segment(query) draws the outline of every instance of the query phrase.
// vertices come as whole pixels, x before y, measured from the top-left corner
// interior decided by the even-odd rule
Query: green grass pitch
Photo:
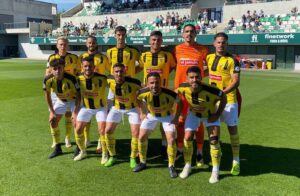
[[[223,153],[221,165],[221,179],[219,183],[212,185],[208,183],[210,169],[206,170],[194,168],[191,176],[187,180],[169,178],[167,164],[160,159],[160,136],[157,130],[152,134],[149,143],[149,169],[139,173],[133,173],[129,167],[129,150],[130,140],[128,123],[120,124],[116,132],[118,160],[117,164],[109,169],[100,165],[100,157],[94,153],[96,146],[97,134],[94,120],[92,126],[92,134],[93,146],[88,149],[88,158],[79,162],[75,162],[71,159],[74,148],[67,149],[63,146],[64,155],[50,160],[46,159],[51,151],[51,138],[48,126],[48,111],[43,95],[42,84],[45,65],[45,61],[19,60],[11,59],[9,60],[0,60],[0,156],[0,195],[160,195],[271,195],[300,195],[300,124],[299,120],[300,112],[300,74],[287,71],[242,71],[240,89],[243,96],[243,105],[239,125],[241,148],[241,176],[232,177],[229,172],[231,167],[231,152],[228,133],[224,125],[221,130],[222,149]],[[204,157],[208,161],[209,154],[206,134]],[[182,167],[183,163],[181,162],[176,165],[179,172]],[[61,134],[63,142],[64,126],[61,125]]]

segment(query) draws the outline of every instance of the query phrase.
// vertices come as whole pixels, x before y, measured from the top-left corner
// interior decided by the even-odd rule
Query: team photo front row
[[[146,169],[146,164],[148,144],[148,136],[155,128],[157,123],[161,123],[165,132],[167,140],[167,150],[169,170],[170,177],[174,178],[178,176],[175,168],[175,162],[177,150],[176,143],[176,128],[183,105],[180,95],[188,102],[190,110],[187,115],[185,123],[185,132],[183,153],[185,164],[183,171],[178,175],[182,178],[186,178],[190,174],[193,151],[193,143],[194,133],[202,121],[207,128],[210,144],[210,151],[213,169],[209,182],[214,183],[218,181],[219,170],[221,155],[221,150],[219,142],[220,126],[220,117],[227,103],[226,95],[222,91],[217,88],[202,82],[201,71],[199,67],[195,66],[190,67],[186,73],[187,81],[179,85],[175,92],[161,86],[161,80],[160,75],[156,72],[152,72],[147,75],[147,80],[146,87],[142,87],[139,80],[125,76],[125,66],[119,62],[113,66],[113,75],[106,76],[94,72],[95,66],[92,58],[87,57],[82,60],[82,67],[83,71],[77,78],[63,71],[65,62],[57,60],[52,61],[50,65],[52,72],[44,81],[44,89],[50,112],[49,120],[52,134],[55,145],[55,150],[49,157],[50,159],[63,153],[60,146],[58,124],[61,118],[68,110],[72,111],[72,118],[75,129],[75,133],[76,143],[80,151],[78,155],[74,157],[75,162],[81,160],[87,157],[86,148],[83,131],[88,122],[95,116],[97,122],[100,135],[102,150],[102,155],[101,164],[107,167],[112,166],[116,160],[116,151],[115,147],[116,141],[114,132],[125,113],[128,117],[132,135],[131,143],[130,166],[135,173]],[[107,86],[113,94],[114,98],[113,106],[108,112],[107,103],[107,97],[105,93]],[[51,93],[55,93],[59,100],[52,104]],[[135,162],[137,157],[139,157],[139,163]]]

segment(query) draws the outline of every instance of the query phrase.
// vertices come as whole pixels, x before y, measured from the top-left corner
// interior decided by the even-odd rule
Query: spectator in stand
[[[252,19],[251,14],[249,9],[247,12],[246,18],[246,22],[249,23],[251,22],[251,17]]]
[[[244,25],[247,21],[247,18],[245,14],[243,14],[242,18],[242,22]]]
[[[201,31],[201,27],[198,22],[195,27],[197,35],[198,33],[199,35],[200,29]]]
[[[236,26],[236,22],[233,18],[233,16],[230,21],[228,23],[228,28],[231,29],[235,26]]]
[[[293,7],[291,11],[291,15],[293,16],[297,16],[298,12],[298,8],[297,7]]]
[[[279,15],[276,20],[276,25],[281,26],[282,22],[280,16],[281,15]]]
[[[203,17],[204,21],[207,20],[208,20],[208,13],[206,8],[203,12]]]
[[[158,28],[160,24],[160,17],[158,15],[155,20],[155,23]]]
[[[164,22],[164,18],[161,14],[159,18],[160,18],[160,26],[163,26]]]
[[[264,16],[264,12],[261,8],[259,15],[258,16],[259,18],[263,18]]]

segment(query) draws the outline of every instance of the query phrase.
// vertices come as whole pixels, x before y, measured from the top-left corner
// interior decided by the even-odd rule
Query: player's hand
[[[179,119],[175,117],[174,117],[170,123],[171,124],[178,125]]]
[[[219,116],[215,114],[212,114],[212,115],[208,117],[207,122],[211,123],[217,121],[219,118]]]
[[[140,116],[141,120],[147,119],[147,114],[141,113]]]
[[[56,124],[56,121],[57,117],[55,113],[54,112],[50,112],[49,119],[49,123],[52,125]]]
[[[77,113],[73,112],[72,115],[71,119],[72,119],[73,126],[76,127],[76,125]]]

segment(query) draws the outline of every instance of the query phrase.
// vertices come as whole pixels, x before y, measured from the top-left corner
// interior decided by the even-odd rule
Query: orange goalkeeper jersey
[[[175,57],[177,62],[176,70],[175,83],[175,88],[178,88],[180,84],[186,82],[186,72],[189,67],[194,66],[199,66],[201,70],[202,74],[201,72],[202,77],[204,77],[204,63],[206,59],[206,57],[208,53],[208,48],[202,45],[195,43],[194,45],[190,46],[187,45],[183,43],[183,44],[178,45],[175,47],[174,54]]]

